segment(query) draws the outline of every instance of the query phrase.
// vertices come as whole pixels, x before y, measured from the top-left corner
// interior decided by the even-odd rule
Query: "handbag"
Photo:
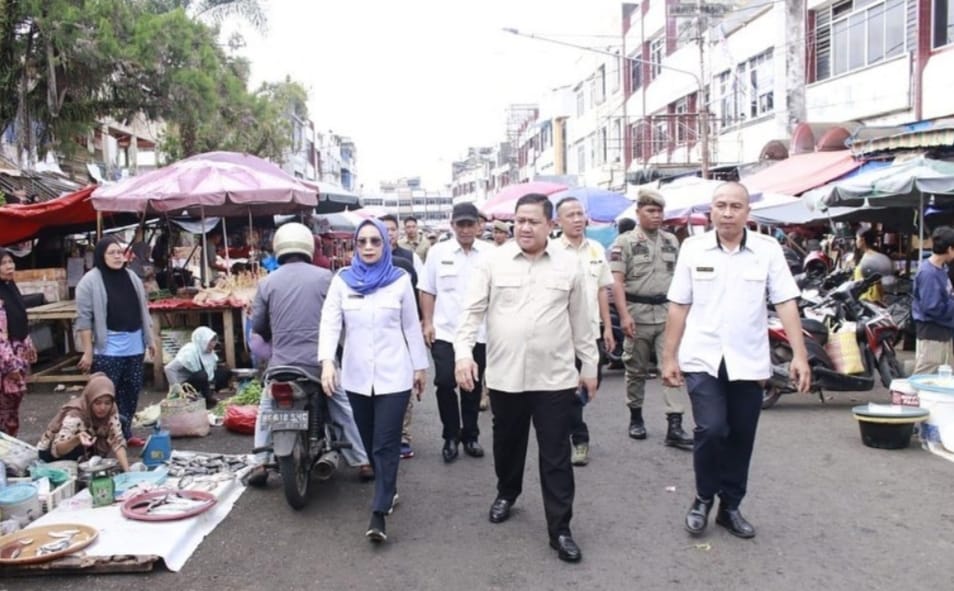
[[[171,385],[167,398],[160,402],[160,416],[159,421],[163,428],[168,431],[171,437],[203,437],[209,434],[210,428],[204,399],[191,384],[183,383]]]
[[[835,370],[843,374],[858,374],[864,372],[864,365],[862,360],[860,346],[857,339],[855,323],[846,322],[835,332],[830,332],[828,342],[825,348],[834,365]]]

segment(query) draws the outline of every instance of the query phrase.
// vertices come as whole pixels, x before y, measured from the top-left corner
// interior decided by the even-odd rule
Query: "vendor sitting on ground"
[[[65,403],[51,422],[37,445],[39,459],[45,462],[64,460],[81,461],[93,456],[115,457],[123,471],[129,471],[129,465],[126,452],[126,440],[123,435],[115,400],[115,388],[113,382],[103,373],[93,373],[81,395]]]
[[[183,346],[176,355],[175,359],[165,366],[164,371],[169,385],[188,383],[205,398],[207,408],[211,409],[217,405],[219,401],[214,392],[227,387],[230,374],[229,370],[218,366],[219,361],[214,349],[219,339],[213,330],[203,325],[194,330],[191,336],[191,342]]]

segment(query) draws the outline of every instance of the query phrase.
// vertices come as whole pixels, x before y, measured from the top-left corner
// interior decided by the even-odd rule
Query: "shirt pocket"
[[[493,277],[492,282],[493,295],[492,296],[493,303],[498,305],[502,308],[509,308],[516,307],[520,301],[520,296],[523,285],[523,281],[522,277],[515,275],[499,275]]]
[[[714,295],[716,274],[714,269],[701,270],[698,268],[693,268],[691,272],[692,290],[692,304],[706,304],[710,302]]]
[[[767,270],[760,268],[750,268],[743,270],[742,274],[744,294],[743,297],[746,303],[753,305],[760,305],[765,306],[767,299],[766,287],[767,279]]]
[[[456,266],[446,266],[442,265],[438,270],[437,277],[437,287],[439,291],[454,291],[458,289],[457,282],[459,273]]]
[[[571,276],[560,274],[554,274],[544,278],[543,283],[544,291],[544,296],[548,304],[565,304],[568,300],[568,295],[571,285]]]

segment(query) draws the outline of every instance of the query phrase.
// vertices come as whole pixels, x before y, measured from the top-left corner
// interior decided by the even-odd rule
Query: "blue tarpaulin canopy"
[[[596,222],[613,222],[619,214],[632,204],[631,200],[619,193],[599,188],[587,187],[575,187],[549,195],[549,198],[554,206],[566,197],[572,197],[578,199],[582,204],[589,220]]]

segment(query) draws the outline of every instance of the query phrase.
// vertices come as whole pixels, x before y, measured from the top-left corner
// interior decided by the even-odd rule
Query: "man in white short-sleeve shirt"
[[[721,498],[715,522],[740,538],[753,538],[755,528],[740,514],[739,506],[746,492],[748,472],[762,400],[762,382],[771,376],[766,298],[773,304],[794,349],[790,372],[800,391],[808,391],[811,379],[796,301],[800,292],[792,277],[779,244],[774,239],[745,229],[750,209],[748,191],[739,183],[720,184],[713,195],[711,215],[714,230],[684,241],[667,297],[670,301],[663,358],[663,381],[670,386],[686,385],[693,408],[696,497],[685,519],[685,529],[695,536],[704,532],[716,494]]]

